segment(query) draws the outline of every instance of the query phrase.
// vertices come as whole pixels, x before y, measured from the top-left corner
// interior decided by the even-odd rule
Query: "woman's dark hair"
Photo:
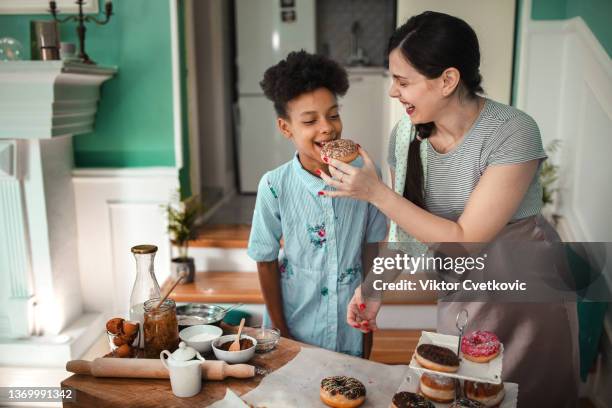
[[[259,83],[266,97],[273,101],[275,110],[280,117],[287,117],[287,103],[304,93],[310,92],[322,87],[326,88],[335,95],[344,96],[349,86],[347,71],[337,63],[327,57],[302,51],[289,53],[286,59],[267,69],[264,74],[264,79]]]
[[[389,41],[388,54],[396,49],[400,50],[404,58],[421,74],[430,79],[437,78],[448,68],[453,67],[460,72],[460,83],[456,91],[466,93],[471,98],[484,91],[481,86],[482,78],[479,71],[480,55],[478,40],[474,31],[464,20],[445,14],[431,11],[427,11],[412,17],[403,25],[396,29]],[[417,136],[409,146],[408,166],[404,191],[404,197],[420,207],[424,208],[425,204],[423,189],[423,177],[422,164],[420,156],[420,141],[430,136],[434,128],[434,122],[415,125]]]

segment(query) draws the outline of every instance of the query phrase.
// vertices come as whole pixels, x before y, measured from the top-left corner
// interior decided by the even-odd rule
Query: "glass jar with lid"
[[[144,304],[144,349],[145,358],[159,358],[161,352],[164,350],[174,351],[178,346],[180,341],[179,338],[178,326],[176,314],[176,305],[173,299],[167,299],[157,308],[160,298],[147,300]]]

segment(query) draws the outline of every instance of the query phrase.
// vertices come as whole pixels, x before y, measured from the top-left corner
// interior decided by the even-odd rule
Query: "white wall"
[[[610,182],[612,175],[612,161],[609,156],[612,151],[612,62],[603,47],[580,17],[558,21],[530,21],[531,1],[527,0],[523,3],[522,28],[519,61],[519,80],[517,88],[517,106],[534,117],[540,127],[544,143],[557,139],[562,141],[560,151],[551,158],[560,166],[559,191],[556,211],[562,215],[560,232],[566,240],[612,242],[612,190]],[[607,407],[612,405],[612,394],[609,386],[612,380],[612,309],[609,309],[605,319],[601,349],[605,350],[599,357],[584,389],[593,404],[598,407]],[[612,276],[604,274],[608,280],[608,286],[612,288]]]
[[[73,174],[77,219],[79,254],[79,265],[83,305],[86,311],[98,311],[121,316],[128,316],[129,299],[136,272],[135,262],[130,251],[131,246],[141,244],[150,244],[157,245],[159,249],[155,260],[155,271],[160,286],[169,275],[170,255],[170,246],[166,231],[165,215],[161,206],[167,203],[178,188],[178,170],[171,168],[146,168],[144,169],[115,169],[95,170],[77,169]]]
[[[478,37],[481,50],[481,73],[483,77],[483,86],[487,95],[495,100],[509,105],[511,92],[514,40],[515,0],[397,0],[397,22],[398,26],[402,24],[410,17],[428,10],[446,13],[463,19],[474,29]]]
[[[519,80],[517,92],[517,106],[534,117],[539,125],[545,145],[555,138],[563,141],[559,151],[552,159],[560,166],[560,189],[557,211],[566,218],[571,234],[578,241],[612,241],[612,189],[609,184],[612,173],[612,162],[609,156],[612,151],[612,63],[608,55],[581,18],[577,17],[571,20],[557,21],[527,21],[521,45]]]

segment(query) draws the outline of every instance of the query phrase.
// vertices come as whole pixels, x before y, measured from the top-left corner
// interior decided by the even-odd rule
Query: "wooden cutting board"
[[[106,407],[123,407],[136,408],[159,407],[204,407],[224,397],[228,386],[238,395],[242,395],[255,388],[265,376],[259,375],[249,379],[228,379],[221,381],[208,381],[203,383],[202,391],[196,396],[189,398],[178,398],[172,394],[170,382],[166,380],[103,378],[99,378],[83,375],[73,375],[61,382],[61,386],[74,388],[76,392],[76,402],[64,403],[66,408],[85,407],[89,408]],[[263,354],[257,354],[249,363],[270,372],[277,370],[295,357],[302,347],[312,347],[296,341],[281,338],[276,349],[271,352]],[[208,359],[214,359],[214,355],[204,355]]]

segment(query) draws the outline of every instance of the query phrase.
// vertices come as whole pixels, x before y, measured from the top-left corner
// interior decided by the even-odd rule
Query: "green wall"
[[[98,26],[92,23],[87,24],[86,49],[91,58],[99,64],[117,66],[119,70],[117,76],[103,85],[94,133],[76,136],[74,146],[75,162],[78,167],[116,167],[175,166],[174,149],[170,15],[168,0],[114,0],[115,14],[107,26]],[[33,15],[0,15],[0,37],[7,36],[16,38],[23,43],[29,59],[29,20],[50,17]],[[74,23],[64,23],[61,28],[61,40],[77,43]],[[102,7],[104,0],[98,0]]]
[[[532,0],[531,18],[535,20],[552,20],[567,19],[579,16],[582,18],[610,56],[612,56],[612,0]]]
[[[612,26],[610,18],[612,15],[612,0],[532,0],[531,14],[530,17],[534,20],[560,20],[572,18],[578,16],[582,18],[610,56],[612,56]],[[524,0],[517,0],[517,8],[515,38],[515,50],[513,84],[512,100],[511,104],[516,105],[516,96],[518,80],[518,73],[520,49],[520,40],[522,33],[520,22],[520,18],[524,4]]]
[[[516,106],[517,101],[518,79],[519,75],[520,57],[520,49],[521,39],[523,34],[521,28],[521,17],[524,4],[523,0],[516,0],[515,19],[514,44],[513,69],[512,76],[512,83],[511,98],[510,105]]]
[[[535,20],[560,20],[566,18],[566,14],[567,0],[532,0],[531,18]]]

